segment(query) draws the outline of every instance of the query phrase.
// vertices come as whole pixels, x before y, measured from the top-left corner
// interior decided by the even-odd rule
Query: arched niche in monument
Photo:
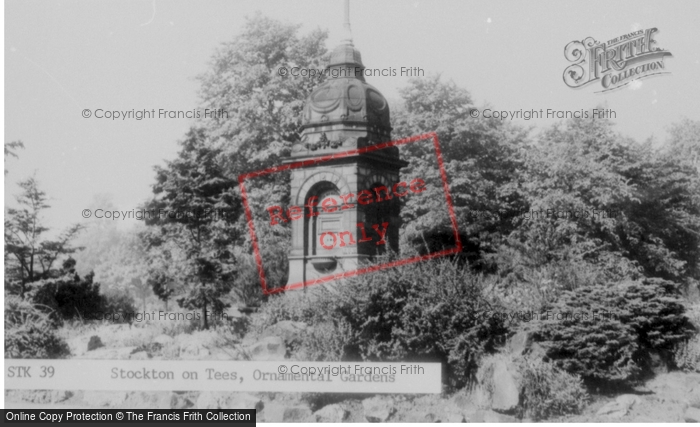
[[[307,209],[307,214],[304,219],[304,253],[307,258],[314,258],[311,263],[317,272],[327,274],[332,273],[337,265],[336,257],[340,254],[340,246],[337,241],[337,234],[343,231],[344,227],[343,220],[343,213],[339,208],[342,203],[339,189],[332,183],[323,181],[314,185],[305,199],[305,206],[309,206],[312,198],[316,198],[317,204]],[[334,208],[325,209],[322,207],[331,205],[338,207]]]

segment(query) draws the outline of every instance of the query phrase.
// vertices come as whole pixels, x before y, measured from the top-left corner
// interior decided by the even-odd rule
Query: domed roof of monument
[[[390,113],[388,104],[385,98],[376,88],[365,81],[364,70],[360,53],[350,41],[346,41],[332,51],[326,70],[327,80],[314,89],[305,103],[303,118],[303,128],[335,123],[348,122],[365,124],[369,128],[379,128],[384,131],[390,131]]]
[[[328,67],[332,67],[338,65],[352,65],[360,67],[363,67],[361,56],[361,53],[356,49],[352,43],[342,43],[333,50],[330,56]]]

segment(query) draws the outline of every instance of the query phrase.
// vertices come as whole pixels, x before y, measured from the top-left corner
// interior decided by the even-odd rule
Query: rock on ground
[[[244,393],[237,393],[231,401],[231,406],[228,408],[245,409],[255,409],[257,413],[264,409],[264,405],[263,401],[259,398],[253,395]]]
[[[164,347],[165,346],[174,342],[174,340],[171,336],[164,334],[162,334],[155,337],[152,342],[156,344],[159,344]]]
[[[641,405],[643,401],[638,395],[626,394],[617,397],[615,401],[606,404],[597,411],[596,415],[603,416],[613,419],[619,419],[628,414],[635,405]]]
[[[313,414],[310,408],[305,405],[287,405],[273,402],[265,405],[264,412],[264,422],[306,422],[311,418]]]
[[[601,416],[605,416],[612,419],[619,419],[623,417],[628,413],[629,409],[627,406],[616,401],[608,403],[602,407],[597,411],[596,415]]]
[[[259,412],[265,407],[261,399],[253,395],[245,393],[217,392],[202,392],[197,399],[196,404],[197,409],[255,409]]]
[[[136,391],[132,392],[129,392],[123,405],[131,408],[154,409],[171,409],[171,393],[166,391]]]
[[[700,409],[692,407],[688,407],[690,408],[687,408],[684,414],[684,418],[685,422],[689,422],[700,423]]]
[[[480,423],[482,422],[487,423],[517,423],[521,421],[512,416],[503,414],[490,410],[478,410],[474,412],[467,415],[467,422],[474,423]]]
[[[170,396],[170,408],[175,409],[187,409],[195,407],[194,399],[193,399],[188,392],[173,392]]]
[[[129,392],[119,391],[88,391],[84,393],[83,400],[86,405],[93,407],[108,407],[113,408],[123,404],[127,400]]]
[[[95,335],[96,336],[91,336],[87,345],[87,351],[91,351],[101,347],[105,347],[100,338],[100,337]]]
[[[73,357],[76,359],[90,359],[101,360],[105,359],[118,360],[124,360],[129,359],[133,351],[138,347],[123,347],[119,348],[100,348],[83,354],[79,356]]]
[[[342,407],[338,404],[332,404],[324,407],[313,414],[314,420],[315,422],[328,423],[337,423],[344,422],[348,418],[349,412]]]
[[[256,343],[246,347],[246,351],[250,356],[252,360],[261,361],[273,361],[284,360],[286,353],[286,347],[282,338],[273,336],[269,337],[265,337]]]
[[[74,396],[74,392],[65,390],[5,390],[5,401],[21,401],[40,404],[54,404],[66,401]]]
[[[465,416],[463,414],[454,412],[447,412],[438,416],[438,421],[435,422],[450,423],[462,423],[466,422]]]
[[[689,406],[694,407],[700,409],[700,384],[693,386],[688,392],[687,395],[687,401],[689,405]]]
[[[517,356],[528,355],[530,358],[535,359],[548,360],[545,349],[538,343],[534,341],[534,333],[528,330],[521,330],[509,339],[506,345],[506,349],[508,353]]]
[[[88,352],[88,344],[91,338],[87,336],[80,336],[67,340],[67,344],[69,348],[72,355],[75,356],[79,356],[83,355]]]
[[[245,360],[238,348],[233,347],[228,347],[224,348],[214,348],[210,350],[210,355],[206,360]]]
[[[519,331],[509,339],[506,345],[507,351],[512,354],[518,356],[526,354],[533,342],[533,334],[528,331]]]
[[[492,379],[493,391],[491,398],[491,408],[497,411],[508,412],[516,409],[519,404],[520,398],[520,380],[515,365],[509,362],[498,360],[494,366]]]
[[[388,420],[390,416],[394,414],[396,411],[394,400],[388,396],[374,396],[374,397],[363,400],[362,403],[365,419],[369,422],[384,422]]]
[[[54,390],[52,393],[52,403],[57,403],[62,402],[71,398],[75,394],[71,391],[61,390]]]
[[[151,356],[145,351],[141,351],[133,353],[132,353],[129,358],[133,360],[146,360],[150,359]]]
[[[209,350],[202,345],[198,343],[187,343],[181,347],[179,355],[181,359],[188,360],[197,360],[207,358],[210,354]]]
[[[279,337],[288,345],[295,343],[300,343],[303,338],[303,335],[308,331],[309,327],[303,322],[298,322],[289,320],[285,320],[276,323],[264,329],[261,337]]]
[[[617,397],[616,402],[626,406],[630,409],[636,405],[639,405],[643,403],[642,397],[632,394],[625,394]]]

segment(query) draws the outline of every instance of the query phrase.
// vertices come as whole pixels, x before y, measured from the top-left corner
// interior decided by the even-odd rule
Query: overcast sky
[[[21,139],[27,148],[6,163],[5,206],[14,204],[15,182],[35,173],[52,206],[44,219],[51,228],[62,229],[73,223],[83,222],[80,211],[91,206],[96,194],[111,194],[114,204],[124,210],[134,209],[150,195],[154,177],[153,166],[175,156],[178,142],[193,121],[185,119],[162,119],[118,121],[81,117],[83,109],[125,110],[142,109],[192,110],[198,106],[196,76],[206,70],[214,48],[238,34],[246,17],[258,11],[281,21],[303,24],[302,33],[318,27],[330,30],[329,50],[342,39],[342,0],[226,1],[221,0],[41,1],[14,0],[5,2],[5,141]],[[477,105],[488,103],[498,110],[540,109],[579,110],[602,104],[616,111],[617,130],[641,141],[653,135],[663,142],[666,127],[684,117],[700,120],[700,1],[665,1],[398,1],[355,0],[351,2],[351,21],[355,44],[368,68],[422,67],[426,74],[439,73],[470,91]],[[664,62],[671,75],[646,79],[628,88],[604,94],[595,94],[596,87],[574,90],[563,84],[562,73],[568,64],[563,53],[565,44],[591,36],[600,42],[650,26],[658,28],[656,44],[674,54]],[[397,89],[406,84],[406,77],[368,77],[389,100],[398,97]],[[540,127],[551,124],[552,120],[532,120],[528,123]]]

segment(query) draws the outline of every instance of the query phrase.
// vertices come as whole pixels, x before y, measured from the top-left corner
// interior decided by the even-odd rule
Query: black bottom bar
[[[193,422],[202,423],[233,423],[240,427],[253,427],[256,423],[256,409],[220,409],[216,410],[178,409],[151,410],[141,409],[50,409],[13,410],[3,409],[2,414],[4,423],[21,423],[25,425],[51,423],[102,423],[189,423]]]

